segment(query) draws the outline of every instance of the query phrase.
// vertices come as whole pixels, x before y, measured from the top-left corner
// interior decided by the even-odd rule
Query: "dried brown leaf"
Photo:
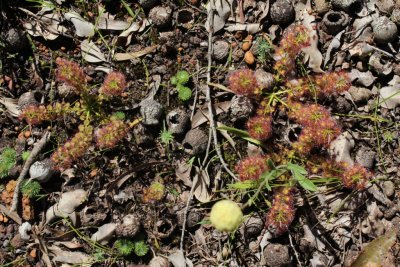
[[[195,128],[208,121],[208,114],[209,114],[207,105],[205,105],[199,109],[195,114],[193,117],[192,122],[192,129]],[[213,105],[215,111],[215,115],[217,115],[223,112],[227,112],[229,109],[230,105],[230,101],[226,101],[224,102],[220,102]]]
[[[156,51],[156,50],[158,46],[156,45],[152,45],[154,46],[147,47],[141,50],[136,52],[124,53],[115,53],[114,58],[114,60],[119,61],[123,61],[140,58],[141,57],[145,55],[153,52]]]

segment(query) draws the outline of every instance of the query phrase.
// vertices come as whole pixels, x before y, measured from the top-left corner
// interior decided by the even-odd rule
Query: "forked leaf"
[[[237,136],[249,142],[262,147],[265,147],[265,145],[260,141],[256,139],[250,137],[247,131],[241,130],[236,128],[230,127],[224,125],[222,126],[217,127],[217,130],[222,131],[226,131],[236,135]]]
[[[265,173],[261,174],[260,179],[261,180],[265,183],[265,187],[269,190],[271,190],[271,188],[269,184],[269,181],[271,181],[279,177],[287,171],[286,169],[279,169],[277,168],[270,171],[264,172]]]
[[[307,170],[305,170],[305,168],[296,164],[290,163],[287,164],[287,169],[293,171],[293,172],[297,172],[301,174],[305,175],[307,174]]]
[[[318,190],[317,186],[310,180],[305,177],[305,176],[307,173],[307,171],[301,166],[295,164],[289,163],[287,165],[287,169],[291,171],[294,177],[303,188],[309,191],[314,192]]]

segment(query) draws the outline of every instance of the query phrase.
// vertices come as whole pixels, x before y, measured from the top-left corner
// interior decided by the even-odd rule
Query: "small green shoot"
[[[164,128],[160,133],[160,137],[161,141],[164,145],[168,145],[173,141],[174,137],[172,133]]]
[[[3,178],[8,175],[8,171],[9,172],[11,168],[13,168],[16,162],[17,153],[16,152],[14,149],[7,147],[6,149],[5,147],[0,155],[0,178]]]
[[[24,151],[21,156],[22,160],[25,161],[28,159],[31,153],[30,151]]]

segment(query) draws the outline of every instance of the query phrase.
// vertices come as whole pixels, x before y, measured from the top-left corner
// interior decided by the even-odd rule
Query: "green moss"
[[[135,243],[132,242],[132,241],[124,239],[118,239],[114,244],[114,246],[122,256],[128,256],[134,251]]]
[[[138,256],[142,256],[146,255],[149,250],[149,248],[147,244],[142,240],[134,243],[134,253]]]

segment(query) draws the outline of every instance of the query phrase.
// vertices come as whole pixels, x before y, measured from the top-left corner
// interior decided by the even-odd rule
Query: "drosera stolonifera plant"
[[[342,132],[338,122],[332,117],[328,109],[318,104],[318,99],[341,93],[349,89],[351,85],[348,74],[343,71],[334,71],[298,78],[296,70],[296,60],[302,49],[310,45],[309,32],[304,26],[297,25],[288,27],[273,55],[275,62],[273,66],[275,84],[270,88],[262,88],[259,84],[255,71],[248,69],[241,69],[233,71],[228,76],[229,88],[234,94],[246,96],[259,105],[255,116],[249,119],[246,125],[248,137],[258,140],[260,144],[274,137],[273,123],[278,111],[287,114],[289,120],[295,122],[301,126],[301,132],[296,141],[289,145],[276,145],[270,140],[266,155],[260,156],[249,156],[239,161],[235,169],[241,181],[230,186],[235,189],[256,190],[244,207],[256,203],[259,195],[265,189],[274,191],[271,204],[266,216],[266,227],[272,235],[276,237],[286,232],[295,217],[294,195],[297,191],[296,184],[309,191],[314,191],[318,189],[312,179],[307,178],[308,172],[319,172],[321,176],[334,174],[337,183],[342,183],[345,188],[363,190],[373,175],[366,169],[360,165],[352,166],[324,158],[327,153],[321,152],[326,150],[330,145]],[[231,128],[234,134],[240,130]],[[318,166],[318,168],[309,168],[309,166]],[[317,158],[317,162],[311,163]]]
[[[77,133],[63,145],[58,147],[51,157],[55,167],[61,170],[68,168],[77,160],[83,156],[94,141],[99,149],[113,148],[126,135],[130,128],[137,124],[139,120],[129,121],[125,120],[125,115],[121,112],[117,112],[111,115],[112,112],[108,109],[106,104],[110,101],[123,95],[127,82],[124,74],[117,71],[113,71],[107,74],[100,88],[96,91],[89,85],[84,71],[77,63],[57,57],[56,64],[57,62],[56,78],[58,82],[62,82],[69,86],[78,97],[77,101],[73,103],[64,102],[46,105],[48,106],[34,104],[26,106],[22,111],[20,118],[26,120],[29,125],[36,125],[47,121],[51,121],[63,116],[71,116],[79,119],[80,123],[77,128]]]

